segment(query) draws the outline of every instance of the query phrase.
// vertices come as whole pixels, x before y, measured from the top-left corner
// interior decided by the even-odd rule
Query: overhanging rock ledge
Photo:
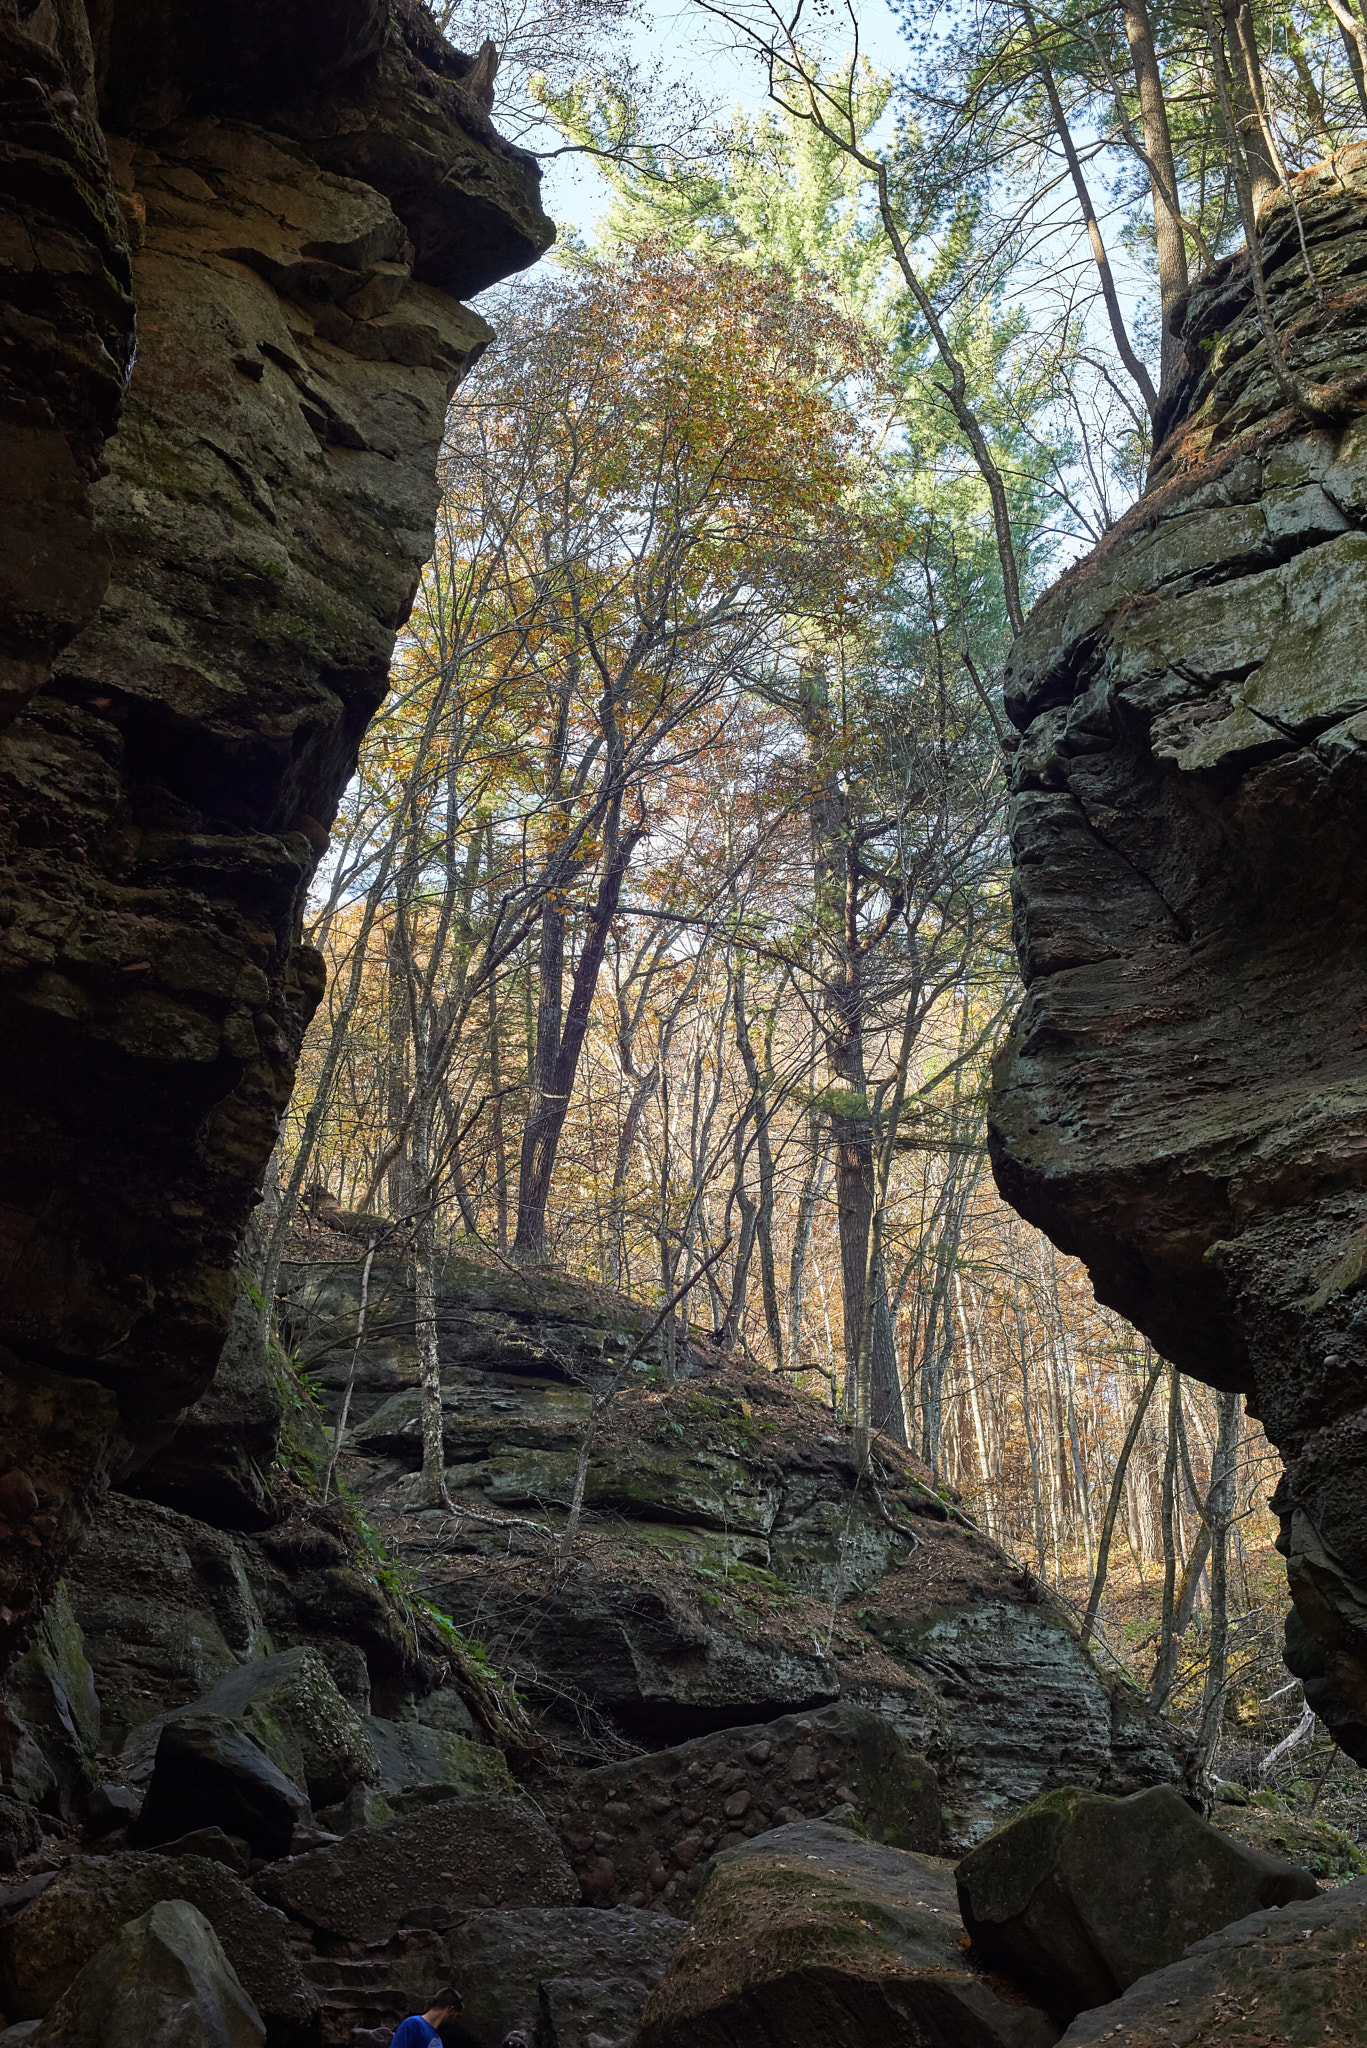
[[[1186,1373],[1247,1395],[1287,1466],[1276,1498],[1294,1608],[1287,1625],[1287,1661],[1346,1752],[1367,1760],[1367,891],[1367,350],[1367,149],[1357,145],[1294,181],[1316,280],[1307,279],[1290,202],[1277,198],[1260,223],[1274,316],[1298,370],[1340,390],[1335,419],[1321,426],[1283,404],[1258,327],[1243,257],[1228,259],[1194,288],[1177,321],[1187,364],[1171,395],[1145,498],[1034,609],[1009,659],[1006,705],[1021,737],[1012,757],[1016,938],[1028,994],[995,1076],[990,1140],[999,1187],[1014,1206],[1088,1266],[1100,1298],[1132,1319]]]
[[[228,1324],[232,1262],[290,1089],[300,1037],[322,990],[321,962],[298,943],[300,903],[433,541],[437,459],[449,396],[491,331],[458,300],[533,262],[552,242],[535,164],[490,125],[484,68],[444,44],[416,0],[264,0],[218,10],[167,0],[0,0],[0,740],[0,1668],[27,1638],[102,1486],[152,1451],[210,1380]]]

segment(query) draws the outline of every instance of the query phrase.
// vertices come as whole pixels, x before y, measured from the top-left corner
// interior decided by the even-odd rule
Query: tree
[[[495,377],[477,403],[502,408],[510,431],[535,435],[539,456],[522,489],[516,576],[536,598],[535,630],[524,639],[528,669],[543,693],[537,783],[543,836],[560,834],[588,789],[600,792],[596,890],[577,910],[564,895],[548,895],[541,908],[535,1060],[520,1159],[515,1249],[526,1258],[546,1255],[546,1212],[556,1156],[608,941],[632,859],[651,828],[648,787],[668,744],[684,751],[701,743],[707,719],[722,717],[746,668],[774,653],[795,621],[842,614],[881,570],[877,534],[853,502],[865,437],[856,416],[828,390],[866,368],[860,334],[817,297],[796,291],[782,274],[702,262],[655,248],[636,250],[627,269],[592,263],[520,304]]]

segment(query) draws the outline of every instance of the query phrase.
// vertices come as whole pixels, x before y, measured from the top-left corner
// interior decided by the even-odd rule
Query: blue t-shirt
[[[405,2018],[392,2036],[390,2048],[429,2048],[429,2044],[440,2043],[440,2036],[425,2018],[418,2014]]]

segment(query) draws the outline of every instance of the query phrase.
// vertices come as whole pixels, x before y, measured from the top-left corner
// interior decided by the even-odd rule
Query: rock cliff
[[[7,542],[0,603],[0,1383],[0,1668],[26,1640],[100,1489],[153,1451],[210,1380],[229,1320],[232,1262],[289,1091],[299,1039],[321,991],[321,963],[297,943],[300,902],[430,548],[446,402],[490,333],[459,301],[538,257],[551,240],[532,159],[501,140],[487,116],[487,68],[445,46],[415,0],[283,0],[215,10],[164,0],[6,0],[0,6],[0,384],[0,497]]]
[[[849,1429],[817,1403],[697,1346],[694,1371],[670,1389],[647,1359],[597,1427],[585,1495],[589,1515],[567,1571],[557,1549],[588,1411],[646,1314],[594,1289],[452,1260],[439,1310],[447,1484],[458,1513],[421,1508],[414,1492],[421,1448],[413,1303],[399,1265],[374,1265],[367,1342],[356,1351],[360,1261],[288,1269],[295,1342],[334,1419],[352,1382],[344,1473],[370,1522],[423,1595],[515,1677],[565,1756],[602,1768],[620,1749],[656,1751],[719,1731],[840,1705],[878,1713],[937,1772],[949,1845],[967,1846],[1019,1804],[1062,1782],[1121,1792],[1182,1777],[1181,1741],[1124,1682],[1103,1675],[1032,1578],[965,1522],[913,1458],[882,1442],[876,1484],[860,1483]],[[674,1845],[696,1825],[702,1855],[728,1832],[719,1796],[650,1810],[659,1785],[630,1769],[635,1793],[603,1792],[621,1867],[658,1850],[669,1872]],[[813,1782],[802,1795],[773,1786],[764,1806],[824,1812],[831,1788]],[[602,1843],[577,1851],[581,1874],[605,1853]]]
[[[1088,1264],[1099,1297],[1134,1321],[1188,1374],[1244,1393],[1286,1461],[1277,1506],[1294,1607],[1287,1629],[1288,1663],[1346,1751],[1367,1762],[1367,907],[1360,881],[1367,841],[1367,298],[1367,151],[1357,146],[1295,181],[1314,277],[1307,278],[1292,206],[1280,197],[1263,217],[1264,257],[1275,320],[1297,370],[1339,390],[1333,417],[1313,422],[1283,403],[1255,317],[1244,258],[1229,259],[1195,287],[1177,320],[1187,365],[1171,399],[1145,498],[1033,611],[1009,661],[1006,704],[1021,736],[1013,755],[1016,937],[1028,994],[996,1076],[991,1144],[1000,1189],[1027,1218]]]

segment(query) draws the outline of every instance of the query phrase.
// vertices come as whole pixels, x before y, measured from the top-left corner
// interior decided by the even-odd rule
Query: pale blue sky
[[[660,63],[666,75],[687,82],[714,103],[723,117],[738,105],[754,112],[765,98],[763,80],[758,63],[727,51],[725,26],[688,1],[665,0],[665,4],[649,7],[646,26],[633,38],[633,54],[642,67]],[[551,160],[545,167],[543,195],[547,210],[556,222],[589,234],[608,201],[606,186],[587,159],[570,157]],[[880,67],[893,70],[902,62],[903,46],[899,29],[886,0],[858,0],[862,50]],[[848,37],[835,32],[830,40],[832,56],[848,48]],[[813,15],[813,35],[820,24]]]

